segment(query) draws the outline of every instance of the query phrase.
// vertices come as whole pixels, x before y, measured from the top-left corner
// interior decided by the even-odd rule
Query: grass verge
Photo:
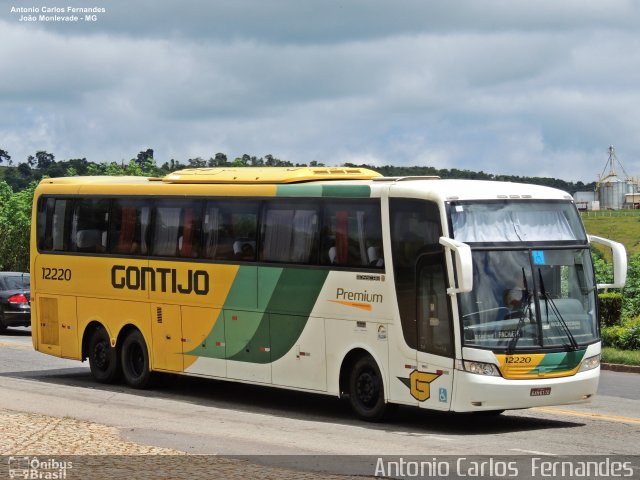
[[[630,365],[640,365],[640,350],[619,350],[614,348],[608,347],[603,347],[602,352],[602,357],[601,359],[602,363],[606,363]]]

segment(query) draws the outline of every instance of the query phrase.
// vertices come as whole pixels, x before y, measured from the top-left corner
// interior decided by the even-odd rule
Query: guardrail
[[[585,218],[602,217],[640,217],[640,209],[626,209],[624,210],[601,210],[581,211],[580,213],[581,217]]]

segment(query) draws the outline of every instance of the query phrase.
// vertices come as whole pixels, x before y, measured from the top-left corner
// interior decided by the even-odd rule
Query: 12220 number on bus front
[[[525,357],[516,356],[518,357],[506,357],[505,360],[505,364],[528,364],[532,362],[532,358],[528,356],[523,356]]]

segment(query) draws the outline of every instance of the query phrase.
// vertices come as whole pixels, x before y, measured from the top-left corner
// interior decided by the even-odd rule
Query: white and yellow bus
[[[447,180],[425,177],[386,178],[364,168],[288,168],[188,169],[157,179],[134,177],[86,177],[46,179],[37,188],[34,201],[31,259],[33,345],[39,352],[89,362],[92,374],[99,383],[123,380],[135,389],[147,386],[154,370],[317,392],[348,398],[356,414],[367,420],[380,420],[392,403],[439,410],[488,412],[586,401],[597,392],[600,350],[597,294],[589,241],[611,247],[615,278],[611,286],[623,286],[626,275],[626,254],[621,244],[586,235],[571,197],[558,189],[511,183]]]

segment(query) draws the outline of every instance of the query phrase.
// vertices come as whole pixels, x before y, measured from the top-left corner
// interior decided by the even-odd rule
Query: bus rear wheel
[[[122,370],[126,383],[133,388],[142,389],[148,387],[151,379],[148,350],[143,336],[139,330],[132,330],[125,338],[121,347],[121,356]]]
[[[371,356],[367,355],[358,359],[354,364],[352,368],[349,380],[349,400],[351,407],[358,417],[366,421],[377,422],[382,420],[386,417],[387,407],[384,396],[384,388],[381,373],[374,359]]]
[[[91,373],[95,380],[101,383],[110,384],[118,381],[121,373],[119,359],[116,348],[111,347],[109,335],[103,326],[99,326],[92,332],[89,342],[88,356]]]

